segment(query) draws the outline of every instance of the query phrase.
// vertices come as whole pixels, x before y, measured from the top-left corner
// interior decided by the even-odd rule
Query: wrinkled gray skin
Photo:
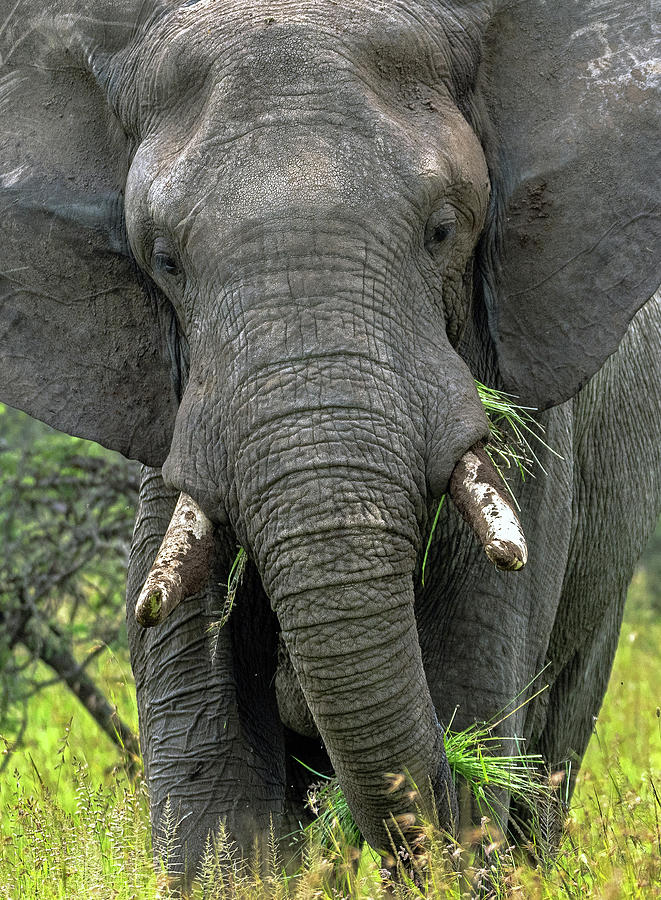
[[[129,574],[128,624],[156,843],[167,797],[179,825],[176,868],[193,874],[208,834],[222,817],[244,849],[273,822],[281,835],[301,821],[308,774],[292,757],[337,774],[363,835],[377,848],[388,848],[383,819],[412,809],[404,789],[388,793],[386,773],[409,772],[427,805],[433,791],[443,825],[456,824],[456,801],[438,723],[461,728],[505,708],[541,672],[550,689],[502,723],[504,736],[519,735],[553,767],[582,757],[607,683],[628,580],[659,510],[661,393],[659,300],[646,301],[658,286],[659,226],[651,177],[658,148],[650,27],[636,4],[560,6],[476,3],[257,2],[119,3],[34,4],[1,2],[0,195],[3,200],[0,335],[4,399],[65,430],[94,438],[146,464]],[[419,568],[435,507],[461,454],[489,434],[474,377],[536,405],[556,456],[540,448],[536,478],[516,485],[530,558],[520,574],[494,571],[450,503],[444,504],[422,589]],[[216,552],[208,589],[187,601],[158,629],[142,630],[131,612],[181,491],[190,493],[216,525]],[[251,562],[228,626],[211,642],[206,629],[217,618],[237,543],[247,548]]]

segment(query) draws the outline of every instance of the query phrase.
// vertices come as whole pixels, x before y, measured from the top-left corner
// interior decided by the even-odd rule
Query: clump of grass
[[[361,835],[342,790],[336,778],[319,773],[305,766],[321,780],[310,786],[308,794],[308,806],[316,818],[306,829],[313,842],[318,842],[323,846],[330,848],[337,848],[345,843],[356,846],[361,842]]]
[[[549,783],[540,777],[539,770],[543,763],[542,755],[518,753],[507,755],[498,754],[502,747],[502,738],[492,733],[498,723],[474,725],[462,731],[445,730],[444,738],[445,752],[455,781],[462,778],[468,786],[481,812],[496,816],[489,793],[502,789],[508,791],[512,799],[534,812],[540,804],[548,804],[550,792]],[[309,796],[309,806],[317,818],[308,828],[310,834],[328,848],[338,847],[343,842],[356,845],[360,840],[360,833],[337,779],[310,770],[322,780],[312,786]]]
[[[544,762],[540,754],[520,753],[501,755],[502,739],[492,733],[491,726],[473,726],[461,732],[447,731],[445,735],[445,750],[451,770],[456,779],[461,777],[466,782],[482,812],[493,812],[487,791],[506,789],[513,799],[533,810],[540,800],[547,800],[548,786],[539,776],[539,768]]]
[[[533,475],[532,469],[535,463],[543,472],[544,469],[534,450],[534,444],[538,443],[551,452],[556,453],[543,441],[544,430],[542,425],[535,420],[531,414],[535,408],[521,406],[516,403],[513,395],[489,387],[475,380],[478,395],[485,411],[489,423],[490,435],[486,450],[499,473],[503,477],[503,469],[509,469],[513,467],[518,470],[522,480]]]

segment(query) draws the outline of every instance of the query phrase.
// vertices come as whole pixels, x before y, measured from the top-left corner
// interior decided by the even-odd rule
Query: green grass
[[[116,748],[66,688],[59,684],[43,689],[30,700],[29,721],[20,749],[10,753],[15,734],[4,735],[4,768],[0,781],[0,898],[4,900],[97,897],[124,900],[155,896],[156,880],[150,861],[147,794],[140,782],[132,782],[125,776]],[[93,662],[91,674],[131,727],[137,730],[137,712],[134,687],[128,663],[108,652]],[[41,664],[35,673],[46,680],[53,675]]]
[[[229,619],[233,608],[238,590],[242,582],[248,558],[245,548],[239,547],[230,569],[227,580],[225,601],[219,619],[211,623],[208,628],[208,632],[212,637],[216,636],[221,628],[223,628]]]
[[[532,416],[533,409],[521,406],[516,403],[513,395],[488,387],[475,379],[477,391],[489,423],[490,434],[487,448],[490,458],[504,479],[503,469],[516,468],[524,481],[527,475],[532,475],[532,469],[535,464],[544,472],[534,448],[538,444],[555,453],[543,439],[544,429]]]
[[[480,814],[497,818],[492,801],[493,791],[506,790],[514,800],[530,810],[531,815],[536,815],[539,807],[548,807],[553,798],[549,782],[539,774],[544,761],[539,754],[503,754],[502,738],[494,733],[497,726],[520,708],[517,698],[511,705],[512,709],[506,710],[491,723],[474,725],[463,731],[453,731],[450,725],[443,735],[445,752],[455,783],[469,790]],[[360,833],[337,780],[309,769],[320,780],[310,793],[310,805],[318,818],[307,828],[310,835],[327,847],[335,847],[344,841],[355,845],[360,837]],[[393,775],[393,788],[398,781],[400,787],[406,786],[406,777]],[[417,785],[410,784],[408,789],[417,792]]]
[[[586,897],[646,899],[661,896],[661,719],[659,715],[661,675],[661,622],[626,620],[608,693],[582,768],[567,827],[556,859],[544,858],[534,867],[509,852],[501,837],[492,832],[487,812],[482,828],[453,844],[429,825],[424,851],[429,859],[425,879],[431,897],[466,898],[467,885],[489,875],[495,896],[545,900]],[[151,868],[146,799],[141,783],[131,785],[120,772],[114,747],[61,687],[52,687],[35,696],[24,747],[10,757],[0,789],[0,898],[8,900],[104,898],[150,900],[169,892]],[[241,869],[232,861],[227,840],[209,844],[203,874],[208,896],[252,900],[325,898],[346,896],[377,899],[384,896],[374,856],[367,848],[360,853],[339,838],[328,847],[317,836],[309,837],[302,868],[295,877],[283,878],[279,850],[273,843],[264,866]],[[123,716],[135,726],[135,707],[124,667],[112,662],[102,664]],[[411,883],[394,891],[403,900],[422,896]],[[471,757],[463,747],[459,757]]]
[[[16,732],[11,730],[0,733],[3,771],[0,777],[0,809],[5,809],[15,793],[15,772],[23,785],[42,784],[52,798],[56,796],[65,813],[74,812],[76,803],[75,793],[79,779],[78,764],[84,767],[94,784],[115,783],[116,777],[121,777],[121,765],[116,746],[100,729],[69,690],[61,684],[54,684],[41,690],[30,699],[28,725],[19,749],[12,753]],[[109,650],[92,662],[88,670],[111,703],[117,707],[119,714],[136,733],[138,726],[134,684],[128,660],[119,658]],[[53,679],[52,671],[39,662],[35,670],[36,677],[47,682]]]

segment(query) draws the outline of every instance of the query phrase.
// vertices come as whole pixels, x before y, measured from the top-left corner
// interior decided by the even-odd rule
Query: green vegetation
[[[485,450],[509,493],[517,509],[519,508],[517,500],[507,480],[505,471],[513,468],[517,470],[522,480],[532,475],[533,462],[543,469],[535,453],[532,445],[536,442],[557,455],[543,440],[544,428],[530,415],[531,409],[516,404],[512,395],[487,386],[476,379],[475,386],[489,423],[490,434]],[[427,541],[421,567],[421,582],[424,587],[426,565],[433,538],[445,497],[443,494],[439,501]]]
[[[112,707],[90,674],[90,666],[107,645],[118,651],[127,645],[124,630],[124,580],[138,487],[137,466],[91,443],[66,436],[0,404],[0,647],[0,722],[3,733],[16,739],[27,724],[29,706],[34,693],[54,679],[63,679],[86,707],[95,712],[97,722],[118,743],[137,753],[136,737],[113,713]]]
[[[513,395],[489,387],[476,380],[476,388],[489,422],[490,433],[487,451],[494,465],[503,478],[503,469],[517,468],[522,480],[531,473],[533,462],[543,469],[534,451],[534,444],[539,443],[547,449],[551,449],[543,440],[544,428],[532,417],[530,409],[516,404]]]
[[[535,816],[540,808],[546,808],[554,801],[553,792],[548,781],[540,777],[537,767],[544,763],[540,754],[517,753],[512,755],[502,754],[502,739],[493,731],[506,719],[520,708],[517,698],[494,722],[480,725],[476,724],[463,731],[453,731],[451,722],[443,737],[446,756],[456,784],[468,789],[480,813],[488,817],[498,815],[492,803],[492,791],[507,790],[513,799]],[[325,847],[334,847],[344,840],[353,845],[359,841],[360,834],[337,779],[309,770],[321,780],[310,793],[310,805],[317,818],[306,830]],[[406,786],[405,775],[392,776],[393,788]],[[410,784],[409,788],[417,792],[417,786]]]
[[[538,862],[529,864],[512,855],[486,819],[475,834],[463,834],[460,843],[450,843],[430,825],[424,851],[430,863],[423,879],[429,882],[431,897],[465,897],[468,883],[490,877],[497,897],[544,898],[654,898],[661,883],[661,724],[659,706],[661,623],[640,623],[627,617],[607,697],[582,769],[560,851],[555,860],[537,847]],[[61,684],[36,694],[22,747],[9,756],[1,791],[0,899],[107,898],[147,900],[170,893],[151,870],[146,799],[139,779],[132,784],[123,773],[117,751]],[[226,838],[209,845],[204,874],[209,897],[268,898],[324,898],[347,896],[347,881],[353,897],[378,898],[383,895],[375,856],[364,849],[358,859],[351,845],[338,839],[325,845],[318,834],[309,840],[300,874],[286,881],[280,870],[285,851],[274,846],[262,868],[243,869],[234,862]],[[96,659],[96,676],[116,701],[123,718],[135,725],[135,707],[126,665],[110,658],[105,664]],[[420,897],[419,889],[413,885],[397,888],[400,898]],[[641,588],[639,577],[631,590],[635,608],[642,601],[634,596]],[[477,846],[486,847],[482,855],[476,854]],[[177,840],[174,824],[170,840]]]
[[[227,580],[226,591],[226,595],[221,614],[220,619],[214,622],[210,625],[208,630],[211,635],[217,635],[218,632],[228,621],[232,611],[238,590],[242,582],[248,559],[246,551],[240,546],[231,566]]]

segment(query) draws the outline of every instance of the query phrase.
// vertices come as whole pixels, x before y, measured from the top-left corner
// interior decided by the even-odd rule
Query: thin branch
[[[36,626],[25,630],[19,639],[28,650],[50,667],[67,685],[101,728],[119,748],[125,756],[128,767],[133,770],[140,756],[139,742],[137,736],[132,730],[119,716],[115,707],[110,704],[101,690],[69,651],[61,637],[49,626]]]

